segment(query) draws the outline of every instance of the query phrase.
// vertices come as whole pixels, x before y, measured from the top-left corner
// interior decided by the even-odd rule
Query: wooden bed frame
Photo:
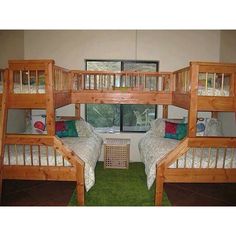
[[[18,61],[9,61],[9,67],[4,72],[4,92],[1,97],[2,113],[0,132],[1,172],[1,179],[65,180],[77,182],[77,196],[79,205],[84,205],[84,163],[78,156],[64,145],[55,135],[55,109],[72,103],[76,105],[75,117],[80,118],[80,104],[92,103],[103,104],[156,104],[163,105],[163,117],[168,118],[168,105],[174,105],[189,110],[188,123],[188,137],[184,140],[157,165],[155,204],[161,205],[164,182],[236,182],[236,174],[235,169],[185,168],[169,168],[172,163],[177,162],[179,157],[187,152],[192,148],[217,148],[236,147],[236,138],[228,138],[196,137],[197,111],[211,111],[215,117],[219,111],[236,111],[236,64],[193,62],[187,67],[174,72],[118,72],[96,71],[69,70],[56,66],[53,60],[20,60]],[[38,146],[40,158],[40,146],[46,146],[52,148],[71,164],[71,166],[43,166],[39,164],[38,166],[3,165],[4,148],[6,149],[8,145],[21,145]],[[11,108],[45,109],[47,118],[47,135],[34,135],[6,134],[7,111]],[[216,76],[222,75],[222,88],[223,90],[225,74],[229,77],[229,96],[198,96],[198,81],[199,73],[206,73],[206,91],[208,84],[208,74],[213,74],[214,80],[213,85],[215,90],[216,82]],[[45,93],[39,93],[40,80],[38,75],[43,71],[45,79]],[[27,86],[31,92],[31,76],[35,81],[35,93],[22,93]],[[14,93],[14,87],[17,82],[21,93]]]

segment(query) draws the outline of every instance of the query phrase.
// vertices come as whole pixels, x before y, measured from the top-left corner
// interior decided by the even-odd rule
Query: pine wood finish
[[[156,104],[163,105],[163,117],[168,118],[168,105],[173,105],[189,110],[189,126],[188,137],[179,144],[174,150],[167,154],[157,166],[156,179],[156,192],[155,201],[156,205],[161,205],[164,183],[169,182],[236,182],[236,172],[234,168],[225,169],[225,163],[222,168],[217,168],[217,164],[219,153],[216,151],[216,168],[193,168],[187,168],[185,159],[184,168],[179,168],[179,159],[192,150],[194,159],[196,148],[209,148],[208,157],[209,160],[213,148],[219,149],[236,148],[236,138],[226,138],[196,137],[196,119],[198,111],[212,111],[215,118],[218,111],[236,111],[236,64],[200,62],[191,62],[189,66],[173,72],[118,72],[69,70],[56,66],[54,60],[11,60],[8,68],[4,73],[4,92],[0,95],[2,112],[0,135],[1,168],[0,185],[2,178],[60,180],[76,181],[78,203],[84,206],[84,162],[59,139],[55,137],[55,109],[72,103],[76,104],[75,118],[80,118],[80,104],[88,103],[103,104]],[[46,109],[48,135],[6,135],[5,131],[8,108],[31,108]],[[17,156],[17,145],[29,145],[32,157],[33,147],[38,147],[38,153],[39,161],[37,166],[31,161],[32,166],[20,165],[3,165],[4,146],[9,153],[8,145],[14,145]],[[203,96],[198,94],[199,86],[199,77],[201,73],[206,77],[204,87],[207,92],[209,73],[212,77],[213,95],[216,91],[216,85],[223,89],[228,86],[228,95],[215,96]],[[54,148],[55,158],[55,166],[49,166],[49,162],[43,166],[41,158],[42,154],[41,147]],[[58,167],[56,163],[57,153],[63,155],[63,165]],[[46,85],[42,91],[42,79]],[[67,160],[71,166],[64,165]],[[175,168],[169,168],[175,162]],[[18,83],[17,91],[14,83]],[[216,78],[221,82],[217,84]],[[228,83],[226,78],[230,78]]]

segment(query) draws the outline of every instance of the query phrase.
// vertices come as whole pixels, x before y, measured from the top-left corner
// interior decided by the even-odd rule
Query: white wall
[[[69,69],[81,69],[85,68],[84,59],[126,59],[149,60],[160,60],[160,71],[172,71],[189,65],[189,62],[193,60],[210,61],[219,61],[220,31],[209,31],[205,30],[199,31],[186,31],[154,30],[90,30],[44,31],[36,31],[28,30],[24,32],[24,49],[25,59],[43,59],[51,58],[55,60],[58,65],[66,67]],[[124,133],[126,134],[103,134],[103,138],[110,137],[120,137],[131,138],[131,161],[140,161],[137,146],[139,140],[144,134]],[[170,106],[169,113],[171,118],[180,118],[186,115],[188,111]],[[74,106],[71,105],[65,108],[58,109],[57,114],[74,115]],[[158,116],[160,117],[162,113],[162,109],[159,105]],[[81,108],[81,116],[84,117],[84,107]]]
[[[24,59],[24,31],[2,30],[0,30],[0,68],[6,68],[8,64],[8,60],[11,59]]]
[[[221,35],[220,52],[220,60],[221,62],[225,62],[236,63],[236,31],[231,31],[223,30],[225,31],[221,31]],[[231,112],[225,112],[223,113],[219,113],[219,118],[222,122],[223,126],[223,131],[225,136],[236,136],[236,120],[235,113]]]
[[[6,68],[8,64],[8,60],[11,59],[24,59],[24,32],[22,31],[14,31],[0,30],[0,68]],[[17,109],[13,110],[11,109],[8,114],[7,131],[8,132],[15,133],[24,131],[25,127],[25,115],[24,111]]]

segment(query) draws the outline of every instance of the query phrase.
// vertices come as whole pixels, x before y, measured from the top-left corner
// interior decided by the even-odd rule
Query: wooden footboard
[[[168,153],[162,161],[157,165],[156,172],[156,187],[155,204],[160,206],[162,202],[163,188],[164,183],[176,183],[174,182],[183,183],[231,183],[236,182],[236,138],[204,138],[199,137],[195,138],[187,138],[180,143],[175,149]]]
[[[3,179],[13,179],[36,180],[46,180],[69,181],[76,181],[77,199],[79,205],[84,205],[84,162],[59,139],[53,136],[31,135],[7,135],[5,141],[5,150],[3,170]]]

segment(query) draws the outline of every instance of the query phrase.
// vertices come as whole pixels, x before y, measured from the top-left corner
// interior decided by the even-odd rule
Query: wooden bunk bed
[[[236,182],[236,168],[235,164],[236,156],[236,137],[196,137],[197,112],[202,111],[217,112],[221,111],[236,112],[236,64],[215,63],[191,62],[189,67],[174,72],[175,88],[173,92],[173,105],[187,109],[189,111],[188,122],[188,136],[172,151],[168,153],[156,167],[156,186],[155,205],[161,205],[163,192],[163,187],[164,183],[172,183],[176,182],[185,183],[227,183]],[[191,155],[191,166],[186,166],[186,157]],[[200,159],[199,165],[195,165],[195,158]],[[202,164],[204,158],[206,163],[204,168]],[[229,154],[229,159],[227,162],[226,158]]]
[[[19,61],[9,61],[9,68],[5,71],[4,82],[4,91],[2,101],[2,116],[3,114],[1,135],[2,139],[1,146],[1,174],[3,179],[47,180],[70,181],[76,181],[77,196],[77,200],[80,205],[84,205],[84,162],[59,139],[55,135],[55,109],[70,103],[71,84],[70,75],[68,70],[55,66],[54,60],[21,60]],[[47,134],[43,135],[13,134],[6,134],[6,126],[8,109],[46,109],[46,118]],[[18,165],[18,150],[22,148],[23,156],[23,165]],[[55,162],[53,164],[49,163],[49,153],[53,153]],[[30,153],[31,163],[29,166],[26,161],[26,152]],[[7,154],[8,164],[3,166],[4,153]],[[15,155],[16,163],[11,164],[11,155]],[[61,165],[57,165],[58,154],[62,158]],[[36,153],[38,160],[37,164],[34,163],[33,156]],[[15,150],[14,154],[10,153],[10,146],[13,146]],[[43,158],[47,160],[43,162]]]
[[[236,64],[191,62],[189,67],[173,72],[132,72],[128,71],[122,72],[94,71],[68,70],[55,66],[53,60],[23,60],[23,61],[9,61],[9,69],[5,71],[5,91],[1,102],[5,112],[2,121],[2,127],[6,127],[7,108],[31,108],[46,109],[47,119],[47,135],[35,135],[5,134],[5,130],[2,130],[2,145],[7,151],[8,145],[22,145],[37,146],[39,151],[41,146],[46,146],[61,154],[65,160],[69,162],[71,166],[19,166],[3,165],[3,178],[22,179],[67,180],[76,181],[78,202],[82,205],[84,204],[84,163],[76,154],[67,148],[55,135],[55,109],[62,106],[72,103],[76,105],[76,116],[80,117],[80,104],[92,103],[103,104],[154,104],[163,105],[163,117],[168,118],[168,105],[174,105],[189,110],[188,123],[188,136],[156,166],[156,192],[155,201],[156,205],[161,205],[164,182],[236,182],[236,169],[232,168],[203,168],[179,168],[178,164],[173,169],[173,163],[178,163],[185,153],[200,148],[217,149],[222,148],[235,150],[236,144],[236,138],[196,137],[197,111],[209,111],[213,112],[224,111],[236,111],[236,102],[235,98],[236,92]],[[44,77],[45,83],[40,82]],[[31,84],[31,77],[35,79]],[[3,149],[1,152],[3,157]]]

